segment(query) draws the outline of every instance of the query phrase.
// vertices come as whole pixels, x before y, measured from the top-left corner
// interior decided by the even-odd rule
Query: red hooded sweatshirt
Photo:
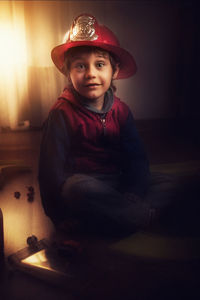
[[[42,201],[46,214],[52,218],[52,220],[61,219],[62,211],[61,199],[60,194],[62,185],[68,177],[76,173],[92,174],[93,173],[118,173],[122,175],[122,183],[125,187],[126,191],[133,191],[134,193],[142,195],[146,189],[147,185],[147,178],[149,174],[148,161],[142,144],[136,129],[134,120],[131,112],[127,105],[111,93],[111,100],[109,105],[100,112],[90,108],[86,108],[83,101],[80,96],[73,93],[66,88],[51,109],[48,118],[45,123],[43,133],[40,151],[39,170],[39,178],[40,190]]]

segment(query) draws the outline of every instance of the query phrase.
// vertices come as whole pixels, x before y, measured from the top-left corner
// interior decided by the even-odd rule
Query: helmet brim
[[[137,67],[134,59],[132,55],[126,50],[118,46],[111,45],[106,43],[103,43],[99,41],[79,41],[77,42],[71,42],[62,44],[55,47],[51,52],[51,57],[54,63],[59,70],[61,72],[65,75],[66,75],[64,71],[64,53],[70,49],[71,48],[83,46],[89,46],[98,47],[109,52],[115,56],[119,62],[119,66],[120,68],[117,76],[116,79],[123,79],[128,78],[132,76],[136,73],[137,69]]]

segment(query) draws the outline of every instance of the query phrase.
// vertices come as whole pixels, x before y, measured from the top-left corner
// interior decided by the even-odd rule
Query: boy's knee
[[[98,180],[91,176],[83,174],[75,174],[67,179],[64,184],[62,188],[62,196],[66,197],[70,197],[77,198],[77,197],[82,198],[86,194],[94,192],[98,190],[101,184]]]

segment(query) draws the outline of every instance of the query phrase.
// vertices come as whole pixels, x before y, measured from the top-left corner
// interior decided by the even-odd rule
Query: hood
[[[91,111],[95,113],[105,114],[106,113],[111,110],[112,107],[114,102],[114,98],[113,92],[111,88],[106,92],[104,99],[104,104],[102,110],[100,111],[96,109],[92,106],[90,105],[86,102],[84,102],[84,98],[74,90],[73,90],[69,88],[65,87],[58,100],[62,100],[64,99],[68,101],[79,108],[79,109],[83,109],[83,108]]]

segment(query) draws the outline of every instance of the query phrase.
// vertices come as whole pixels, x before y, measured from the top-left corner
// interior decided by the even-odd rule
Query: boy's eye
[[[75,69],[76,68],[79,70],[83,70],[85,68],[84,64],[80,63],[79,63],[75,65]]]
[[[97,65],[98,68],[102,68],[105,64],[104,62],[98,62]]]

